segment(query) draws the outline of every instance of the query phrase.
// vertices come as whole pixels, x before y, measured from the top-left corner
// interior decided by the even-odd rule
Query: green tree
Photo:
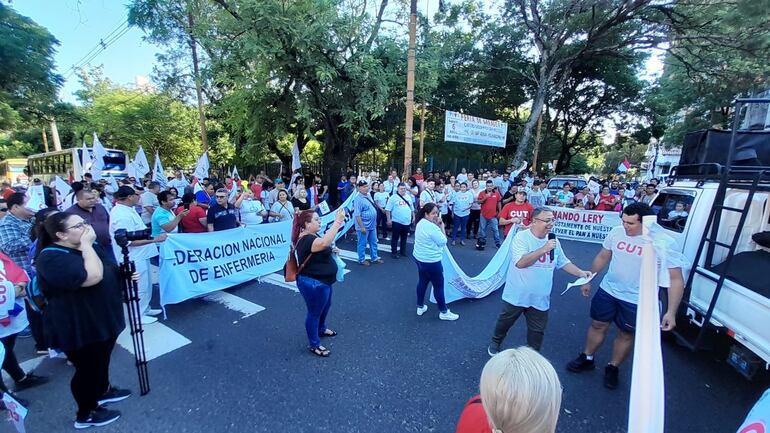
[[[19,125],[24,121],[38,123],[56,100],[56,93],[63,79],[54,72],[54,53],[58,42],[47,30],[28,18],[20,15],[10,7],[0,3],[0,130],[9,130]]]

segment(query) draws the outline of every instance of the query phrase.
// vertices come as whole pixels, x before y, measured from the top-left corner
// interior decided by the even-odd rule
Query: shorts
[[[634,334],[635,328],[637,305],[629,302],[618,299],[600,288],[594,296],[591,302],[590,317],[594,320],[602,322],[614,322],[620,331]]]

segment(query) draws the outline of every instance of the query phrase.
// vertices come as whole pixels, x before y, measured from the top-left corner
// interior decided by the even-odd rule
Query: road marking
[[[26,374],[33,371],[49,356],[43,355],[28,360],[20,363],[22,369]],[[6,385],[13,382],[12,378],[4,371],[2,371],[2,378]]]
[[[159,322],[157,322],[147,325],[143,325],[143,333],[146,358],[148,361],[154,359],[190,344],[190,340],[168,327]],[[131,334],[128,325],[118,337],[117,343],[129,352],[135,356]]]
[[[262,311],[266,309],[262,306],[251,302],[247,300],[224,291],[217,291],[203,297],[204,300],[219,303],[230,309],[244,314],[240,319],[244,319]]]

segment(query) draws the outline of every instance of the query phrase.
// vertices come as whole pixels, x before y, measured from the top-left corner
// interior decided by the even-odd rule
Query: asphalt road
[[[461,316],[457,322],[440,322],[434,303],[422,318],[415,315],[416,268],[411,259],[392,260],[385,252],[385,264],[364,268],[350,261],[345,282],[336,284],[328,324],[340,334],[324,342],[333,354],[324,360],[307,352],[303,323],[306,308],[300,295],[283,286],[251,283],[228,290],[231,294],[266,308],[244,320],[243,314],[206,300],[192,300],[168,308],[168,318],[163,324],[192,342],[150,361],[151,393],[140,398],[132,355],[122,347],[115,348],[112,365],[112,382],[137,392],[129,400],[113,405],[124,413],[120,420],[97,431],[137,433],[146,432],[292,432],[452,432],[466,399],[478,392],[478,378],[488,357],[486,350],[500,306],[500,290],[484,299],[455,302],[450,308]],[[664,345],[667,432],[734,432],[769,382],[748,382],[709,352],[692,353],[668,341]],[[566,372],[564,365],[581,351],[588,323],[588,302],[575,290],[564,296],[554,295],[542,353],[556,366],[565,392],[557,432],[626,432],[631,360],[621,367],[621,386],[613,392],[602,387],[603,369],[577,375]],[[51,383],[18,394],[31,401],[26,430],[31,433],[53,433],[73,431],[75,405],[68,388],[72,370],[60,359],[45,359],[36,370],[51,377]],[[494,247],[479,253],[469,246],[452,248],[454,256],[470,276],[480,271],[494,253]],[[577,265],[587,269],[599,245],[563,241],[564,250]],[[525,343],[525,325],[523,317],[511,330],[503,347],[515,347]],[[22,361],[34,358],[32,343],[28,338],[17,345],[17,354]],[[609,340],[597,355],[597,365],[604,365],[610,358]],[[553,285],[559,292],[572,277],[558,271]],[[11,431],[11,425],[0,422],[0,431]],[[342,242],[339,247],[353,251],[354,245]]]

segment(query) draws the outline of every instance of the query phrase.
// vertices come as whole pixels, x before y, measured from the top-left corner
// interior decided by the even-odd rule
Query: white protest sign
[[[28,410],[7,393],[2,394],[2,400],[7,410],[9,419],[14,425],[18,433],[25,433],[26,431],[24,426],[24,422],[28,412]]]
[[[323,202],[318,203],[317,207],[321,215],[325,215],[329,213],[330,211],[328,203],[325,201],[321,201]]]
[[[45,194],[44,189],[42,185],[33,185],[28,188],[25,194],[28,200],[26,207],[36,212],[47,207],[45,201]]]
[[[595,243],[601,243],[612,229],[622,224],[620,213],[612,211],[595,211],[558,207],[550,207],[553,213],[555,221],[552,231],[557,237]]]
[[[504,148],[506,143],[507,133],[507,123],[494,120],[485,119],[450,111],[446,111],[445,120],[445,131],[444,140],[449,141],[481,145]]]

